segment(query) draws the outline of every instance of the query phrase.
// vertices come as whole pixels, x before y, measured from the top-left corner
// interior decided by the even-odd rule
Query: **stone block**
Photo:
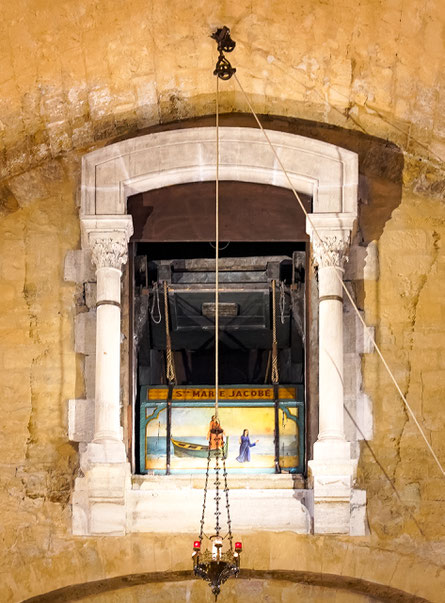
[[[72,529],[73,535],[89,535],[89,511],[87,485],[87,479],[79,477],[75,481],[75,487],[72,499]]]
[[[302,501],[305,497],[306,491],[299,491],[275,489],[239,489],[230,491],[231,519],[238,532],[260,530],[306,534],[311,531],[311,514]],[[127,497],[127,505],[129,513],[129,532],[194,532],[199,523],[202,506],[202,490],[195,488],[163,488],[161,484],[158,488],[148,490],[131,490]],[[214,490],[208,490],[208,500],[214,500]],[[223,509],[221,518],[225,524],[225,513]]]
[[[84,284],[85,298],[85,303],[88,308],[92,309],[96,307],[97,287],[96,283],[88,282]]]
[[[360,388],[362,380],[361,375],[361,360],[359,354],[355,353],[344,353],[344,365],[343,384],[345,397],[353,397],[356,395]]]
[[[346,281],[357,280],[377,281],[379,277],[378,247],[376,242],[372,241],[366,247],[355,245],[350,248],[349,259],[345,266],[345,275],[344,277]]]
[[[372,402],[369,396],[363,392],[359,392],[356,399],[355,418],[357,426],[357,438],[369,440],[373,438],[373,421]]]
[[[85,389],[86,397],[89,399],[95,399],[95,377],[96,359],[95,355],[86,355],[84,365],[84,373]]]
[[[96,348],[96,310],[92,310],[88,312],[78,314],[75,318],[75,351],[78,353],[89,355],[95,354]]]
[[[50,181],[45,173],[48,169],[48,166],[54,165],[59,168],[58,177],[61,178],[60,168],[56,161],[48,164],[42,168],[37,168],[21,174],[9,180],[8,185],[13,194],[21,207],[25,207],[40,199],[46,198],[49,194],[48,185]]]
[[[125,464],[127,458],[125,448],[123,441],[117,440],[104,440],[96,442],[89,442],[85,457],[85,462],[88,466],[95,465],[99,467],[103,465],[106,466],[114,464],[120,465]],[[121,429],[121,436],[122,434],[122,427]]]
[[[351,493],[350,512],[350,536],[362,536],[368,533],[368,529],[366,517],[366,490],[361,490],[353,489]]]
[[[71,250],[73,251],[68,251],[65,257],[64,274],[64,280],[68,282],[84,283],[85,282],[95,282],[96,278],[95,272],[95,268],[91,260],[91,252],[88,250]]]
[[[126,509],[124,504],[119,504],[115,502],[95,502],[91,504],[89,511],[89,533],[92,535],[124,535],[126,532]]]
[[[127,479],[129,472],[129,467],[127,463],[112,463],[108,464],[105,463],[101,464],[91,465],[86,475],[88,486],[88,495],[90,499],[97,499],[118,500],[123,504],[125,497],[125,491],[127,484]]]
[[[68,401],[68,436],[70,441],[81,442],[89,442],[93,439],[94,433],[94,413],[95,415],[94,399],[72,399]]]
[[[365,327],[355,312],[348,303],[343,314],[344,326],[344,347],[345,353],[354,353],[358,354],[371,353],[375,350],[371,339],[375,337],[375,328],[369,326]],[[364,313],[360,312],[361,317],[364,318]]]
[[[314,507],[314,534],[349,534],[350,528],[350,503],[342,501],[320,501],[315,498]]]
[[[329,475],[314,475],[313,476],[314,497],[315,503],[316,503],[322,499],[329,500],[345,500],[349,501],[351,489],[351,480],[350,476],[344,475],[337,475],[333,474]]]

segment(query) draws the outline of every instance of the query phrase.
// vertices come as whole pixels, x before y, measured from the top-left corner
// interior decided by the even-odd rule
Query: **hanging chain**
[[[207,464],[205,478],[204,491],[203,504],[202,515],[200,523],[200,528],[199,539],[201,543],[203,538],[205,518],[206,502],[208,487],[209,472],[211,455],[210,444],[209,440],[209,446],[207,460]]]
[[[230,512],[229,494],[229,490],[227,477],[226,462],[226,457],[223,453],[223,466],[224,486],[224,490],[226,497],[227,524],[228,528],[228,535],[230,551],[234,550],[233,549],[233,541],[232,528]]]
[[[276,303],[276,282],[274,278],[272,281],[272,320],[273,324],[272,327],[273,331],[272,354],[272,372],[271,379],[273,384],[278,384],[279,380],[278,363],[278,356],[277,333],[276,324],[277,320]]]
[[[176,376],[173,355],[171,345],[171,340],[169,326],[169,320],[168,297],[168,288],[167,283],[168,282],[164,281],[164,302],[165,324],[166,346],[166,377],[169,383],[176,383]]]
[[[153,296],[152,305],[150,310],[150,314],[153,322],[159,325],[162,319],[160,308],[159,291],[158,283],[156,281],[153,285]],[[157,309],[157,318],[155,318],[155,305],[157,306],[156,311]]]
[[[219,503],[221,498],[219,493],[220,483],[220,479],[219,475],[220,467],[219,463],[220,451],[218,448],[215,453],[215,483],[214,481],[215,489],[215,498],[214,496],[215,504],[215,530],[216,536],[219,536],[221,528],[219,519],[221,514],[219,510]]]
[[[285,286],[284,281],[280,281],[280,286],[279,284],[280,290],[280,299],[279,303],[280,311],[280,316],[281,324],[284,325],[285,319]]]

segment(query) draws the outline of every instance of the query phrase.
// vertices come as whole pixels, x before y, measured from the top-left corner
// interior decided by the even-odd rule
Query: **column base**
[[[102,440],[98,440],[88,443],[86,452],[85,454],[87,463],[97,464],[98,463],[125,463],[127,460],[125,446],[121,440],[113,439],[104,439]]]
[[[130,464],[126,461],[124,443],[117,441],[105,444],[95,442],[88,444],[85,451],[81,456],[81,469],[84,475],[76,479],[72,501],[73,517],[73,535],[124,535],[126,531],[126,494],[130,490],[131,474]]]
[[[356,472],[357,460],[350,459],[350,444],[342,439],[325,439],[317,441],[314,445],[314,460],[309,461],[309,472],[312,479],[314,492],[314,533],[331,534],[351,534],[351,501],[353,480]]]

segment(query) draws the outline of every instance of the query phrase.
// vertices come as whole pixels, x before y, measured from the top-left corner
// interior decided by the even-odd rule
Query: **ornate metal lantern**
[[[220,592],[220,587],[228,578],[238,576],[240,569],[240,555],[242,551],[242,542],[233,542],[230,513],[229,492],[224,452],[224,433],[216,416],[213,416],[211,424],[205,481],[203,506],[199,539],[194,541],[192,558],[194,566],[194,574],[208,581],[216,600]],[[213,458],[214,459],[215,489],[215,509],[214,513],[215,519],[215,533],[207,538],[204,533],[205,513],[209,478]],[[221,484],[220,473],[222,468],[223,474],[226,512],[227,516],[227,533],[223,538],[220,521]],[[207,540],[207,547],[203,546],[204,536]]]

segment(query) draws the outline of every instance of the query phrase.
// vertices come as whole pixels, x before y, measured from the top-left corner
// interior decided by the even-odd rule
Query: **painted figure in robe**
[[[253,443],[250,442],[249,433],[248,429],[244,429],[242,434],[240,438],[240,445],[239,456],[235,459],[241,463],[250,462],[250,448],[255,446],[259,441],[258,439]]]

